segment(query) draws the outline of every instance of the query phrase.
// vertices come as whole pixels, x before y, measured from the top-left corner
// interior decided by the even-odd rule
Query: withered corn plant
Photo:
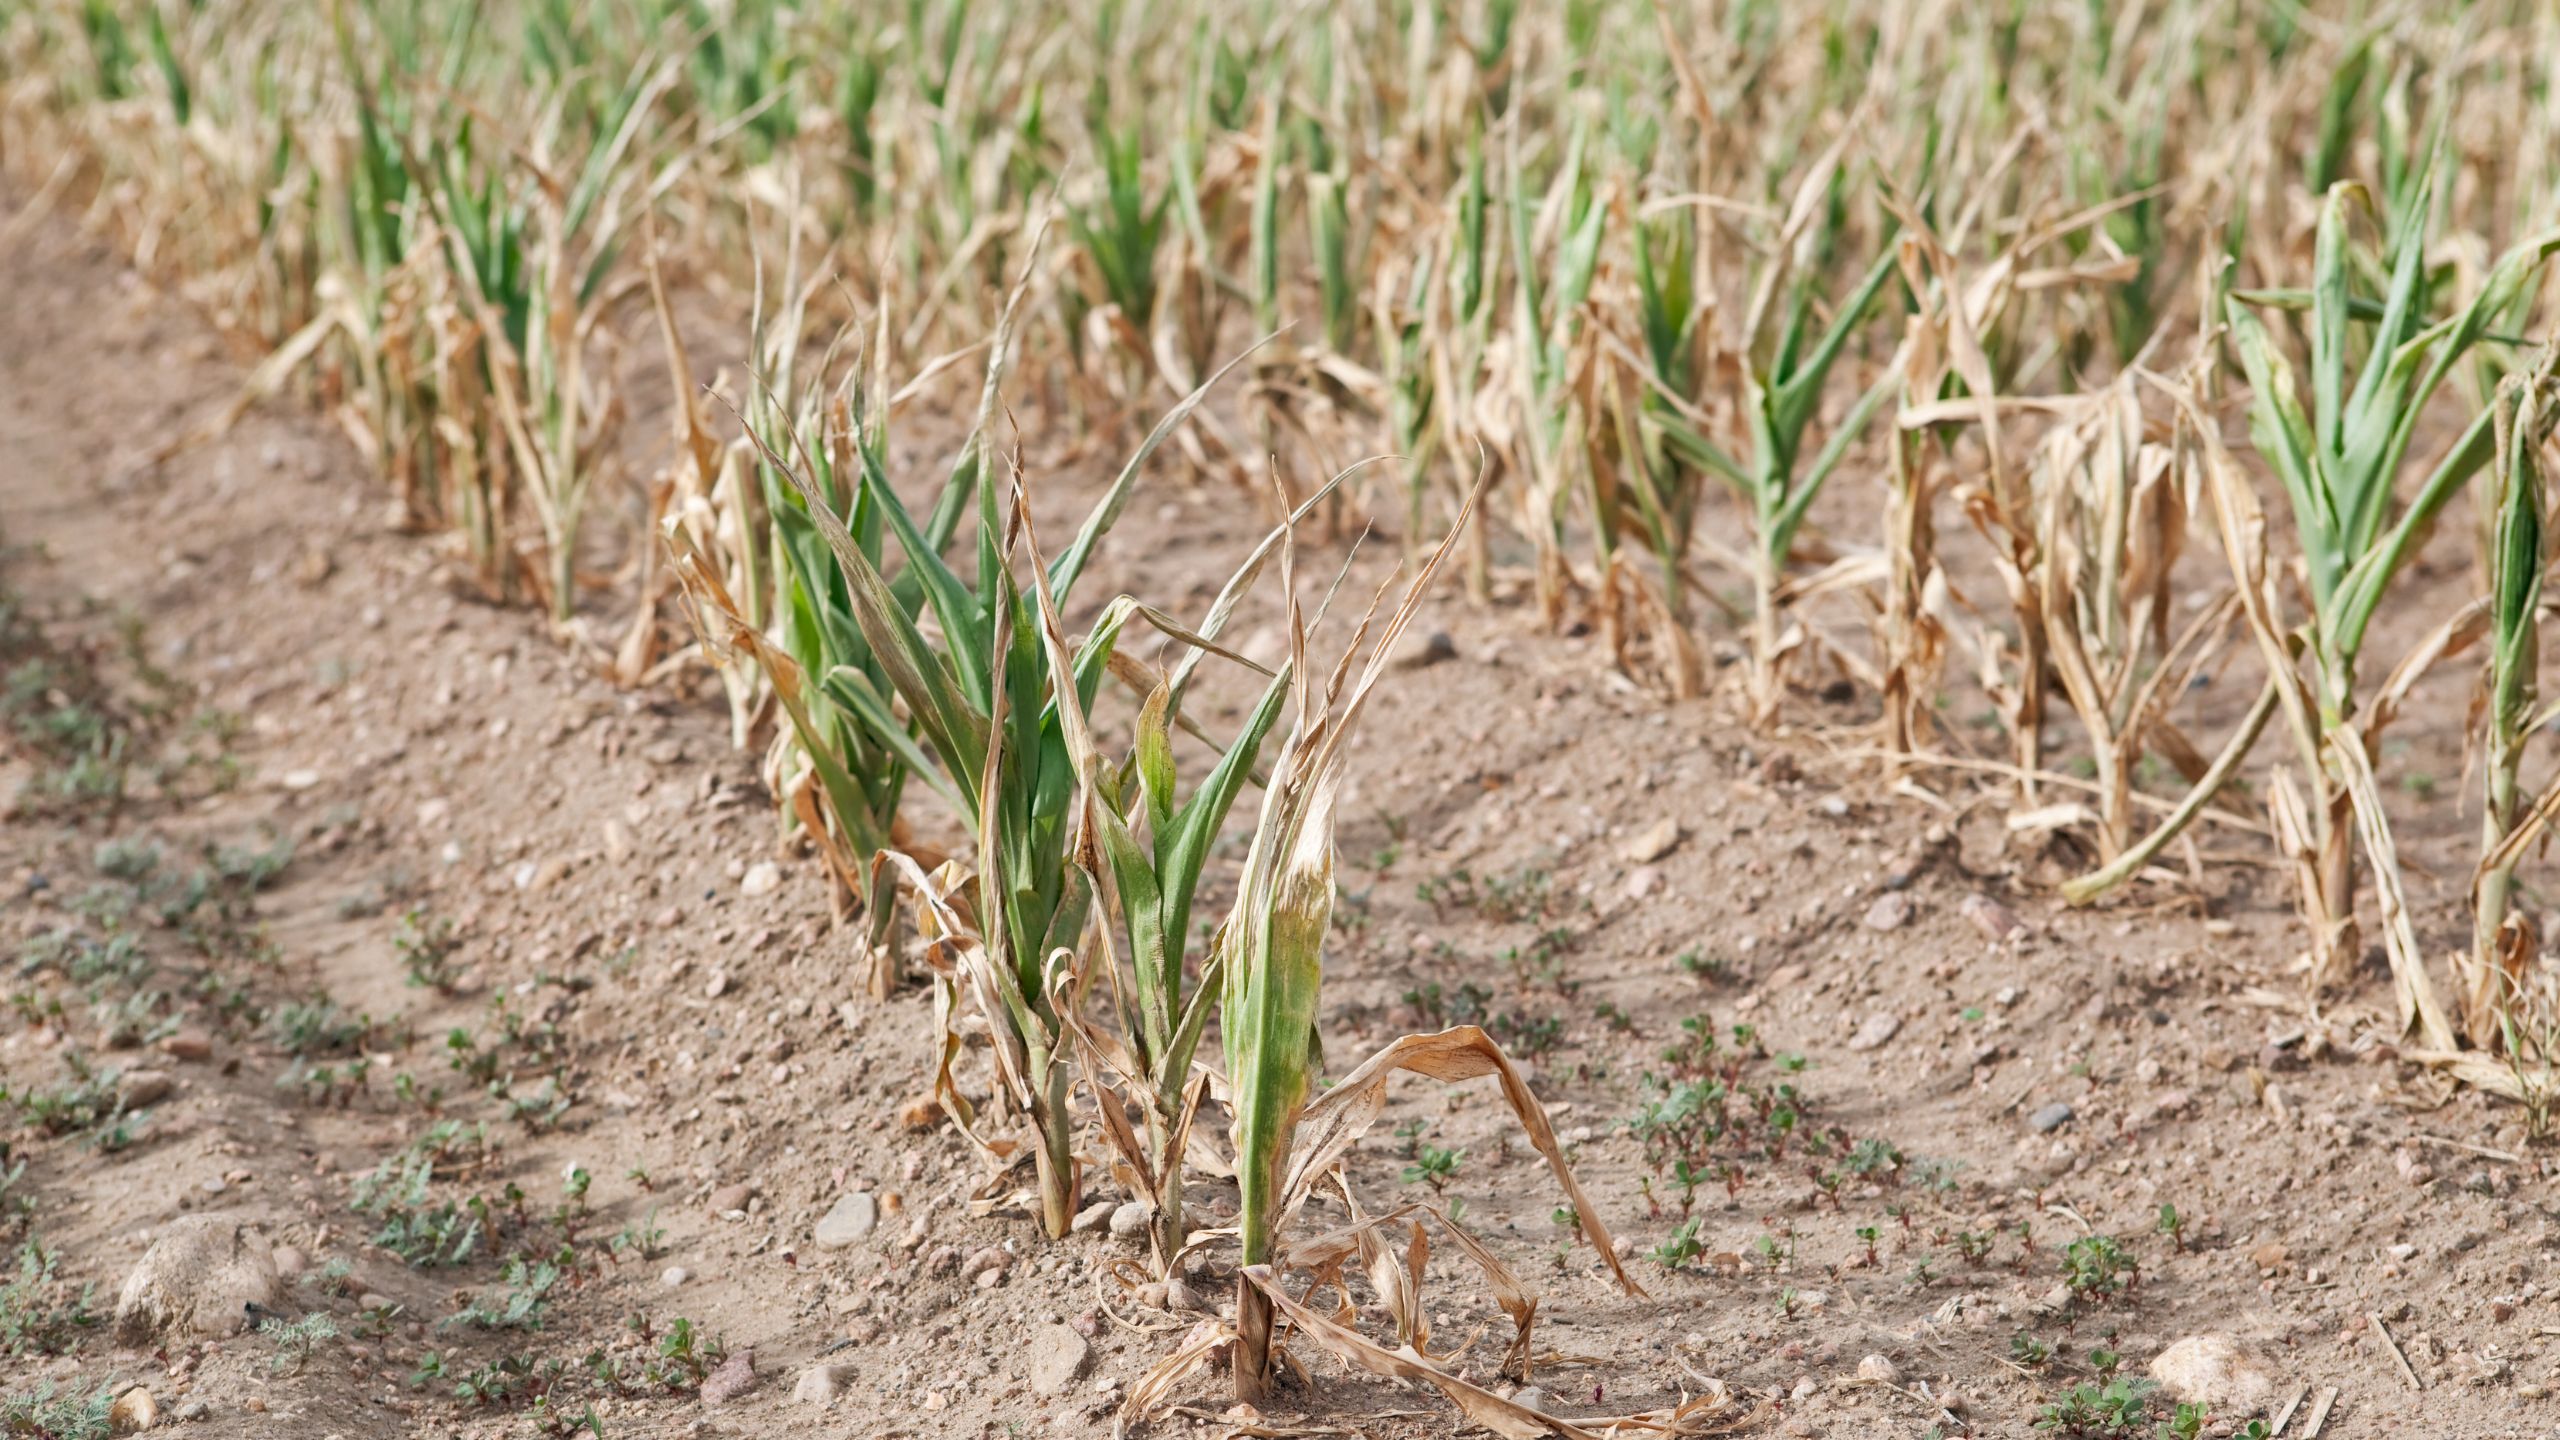
[[[2101,876],[2121,861],[2129,875],[2149,857],[2126,860],[2136,843],[2136,771],[2147,756],[2161,756],[2192,784],[2213,769],[2173,715],[2181,699],[2224,658],[2239,618],[2236,601],[2226,594],[2198,608],[2183,624],[2175,617],[2173,572],[2187,539],[2189,486],[2175,446],[2149,439],[2134,373],[2126,372],[2050,433],[2036,463],[2034,487],[2041,513],[2043,609],[2053,670],[2085,736],[2096,781],[2094,828]],[[2241,727],[2243,754],[2275,702],[2271,693]],[[2065,897],[2084,901],[2102,889],[2078,879],[2064,886]]]
[[[2039,797],[2052,645],[2050,550],[2032,487],[2041,470],[2019,464],[2007,438],[2010,419],[2020,414],[2068,412],[2077,407],[2071,398],[2017,394],[2015,359],[2027,301],[2085,284],[2123,281],[2132,273],[2122,260],[2101,258],[2043,268],[2031,264],[2043,250],[2089,227],[2104,213],[2101,206],[2028,231],[1977,268],[1963,267],[1929,222],[1906,210],[1905,262],[1935,290],[1935,302],[1923,309],[1935,327],[1934,341],[1960,391],[1931,406],[1905,407],[1896,422],[1907,428],[1924,424],[1945,432],[1962,423],[1978,427],[1982,464],[1965,469],[1953,497],[1972,527],[1989,543],[1990,558],[2010,604],[2007,627],[1995,624],[1970,602],[1961,607],[1973,620],[1963,631],[1976,658],[1978,683],[1998,708],[2012,742],[2015,773],[2024,798],[2032,805]]]
[[[1507,158],[1509,188],[1505,205],[1514,284],[1503,358],[1509,378],[1509,454],[1518,478],[1514,524],[1536,547],[1536,595],[1548,624],[1561,623],[1570,582],[1565,531],[1569,504],[1579,492],[1592,413],[1579,383],[1591,363],[1593,344],[1584,303],[1595,279],[1609,208],[1594,175],[1586,124],[1574,123],[1554,175],[1535,201],[1517,129],[1510,131]]]
[[[1446,539],[1424,562],[1378,633],[1355,680],[1350,671],[1368,640],[1374,608],[1319,691],[1310,678],[1296,689],[1290,730],[1274,762],[1232,907],[1211,943],[1221,980],[1220,1018],[1233,1115],[1232,1137],[1240,1196],[1239,1232],[1243,1263],[1251,1267],[1276,1260],[1293,1143],[1321,1065],[1317,1028],[1324,948],[1335,896],[1334,810],[1348,757],[1347,740],[1448,548]],[[1267,1295],[1248,1285],[1239,1296],[1235,1366],[1237,1397],[1252,1404],[1264,1399],[1271,1377],[1272,1313]],[[1283,539],[1281,585],[1289,601],[1290,672],[1307,677],[1307,623],[1296,605],[1291,543]]]
[[[1244,787],[1255,779],[1260,749],[1280,717],[1296,672],[1288,663],[1269,675],[1234,733],[1186,795],[1179,793],[1173,741],[1177,729],[1199,734],[1182,709],[1196,671],[1277,547],[1332,487],[1312,497],[1255,548],[1218,594],[1179,662],[1165,672],[1116,652],[1113,667],[1144,690],[1126,758],[1110,761],[1079,717],[1067,716],[1064,733],[1080,782],[1075,823],[1078,853],[1106,913],[1093,932],[1094,950],[1076,967],[1073,997],[1059,1009],[1097,1099],[1104,1134],[1126,1168],[1131,1188],[1152,1213],[1152,1244],[1160,1271],[1170,1275],[1185,1244],[1183,1177],[1189,1135],[1211,1079],[1194,1057],[1223,987],[1219,956],[1213,948],[1201,961],[1196,985],[1187,978],[1193,953],[1190,916],[1211,851]],[[1083,1020],[1087,994],[1103,988],[1116,1032],[1098,1032]],[[1124,1104],[1143,1115],[1143,1139],[1125,1123]]]
[[[2494,452],[2487,581],[2488,659],[2476,711],[2482,735],[2482,853],[2472,884],[2474,938],[2469,953],[2457,970],[2456,1002],[2465,1039],[2482,1049],[2515,1048],[2504,1007],[2525,992],[2542,944],[2534,924],[2514,904],[2515,869],[2560,809],[2560,783],[2528,804],[2519,779],[2528,739],[2551,718],[2539,697],[2539,609],[2551,553],[2542,448],[2560,414],[2553,376],[2560,352],[2546,348],[2538,364],[2505,380],[2495,397]]]
[[[412,157],[412,184],[428,204],[474,331],[505,462],[536,518],[542,536],[541,594],[554,621],[566,626],[576,614],[578,546],[593,486],[612,461],[611,442],[624,412],[608,365],[600,363],[613,263],[655,175],[632,162],[660,97],[677,77],[675,65],[645,57],[608,96],[601,114],[602,137],[566,174],[555,168],[566,146],[565,97],[536,131],[520,159],[474,156],[466,129],[422,161]]]
[[[1897,247],[1907,287],[1916,297],[1916,308],[1904,317],[1904,331],[1892,372],[1896,413],[1888,435],[1882,512],[1885,578],[1874,622],[1877,688],[1881,698],[1880,735],[1887,773],[1899,782],[1915,758],[1932,748],[1933,711],[1946,655],[1946,582],[1937,558],[1935,515],[1937,495],[1945,484],[1934,432],[1924,417],[1945,388],[1950,368],[1941,339],[1944,330],[1934,311],[1948,300],[1934,292],[1913,246]]]
[[[1290,614],[1290,670],[1299,676],[1290,732],[1274,762],[1233,906],[1212,942],[1213,963],[1221,970],[1220,1021],[1226,1057],[1240,1205],[1238,1229],[1245,1281],[1239,1288],[1233,1364],[1238,1399],[1263,1404],[1274,1377],[1277,1306],[1304,1323],[1277,1277],[1290,1263],[1338,1267],[1349,1251],[1320,1243],[1299,1251],[1286,1243],[1287,1227],[1309,1195],[1383,1110],[1385,1081],[1401,1070],[1449,1081],[1498,1074],[1509,1106],[1566,1191],[1584,1232],[1631,1293],[1641,1293],[1619,1268],[1605,1224],[1575,1183],[1541,1107],[1492,1038],[1473,1026],[1398,1039],[1318,1097],[1322,1060],[1318,1032],[1324,946],[1335,894],[1334,820],[1352,732],[1456,536],[1453,530],[1419,567],[1394,609],[1379,623],[1374,604],[1319,691],[1307,660],[1308,625],[1293,603]],[[1506,1368],[1526,1379],[1534,1305],[1506,1269],[1442,1217],[1485,1270],[1518,1330]],[[1479,1423],[1487,1413],[1518,1417],[1518,1407],[1434,1366],[1420,1365],[1403,1373],[1436,1385]],[[1353,1364],[1411,1364],[1347,1331],[1317,1337]],[[1124,1414],[1143,1407],[1158,1384],[1135,1388]],[[1294,598],[1289,554],[1284,537],[1282,589]],[[1179,1353],[1151,1381],[1197,1360]]]

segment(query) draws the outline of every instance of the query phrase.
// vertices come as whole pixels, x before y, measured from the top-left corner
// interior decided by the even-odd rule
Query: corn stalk
[[[2495,454],[2488,569],[2490,648],[2479,713],[2483,736],[2483,853],[2473,880],[2474,943],[2458,968],[2457,1001],[2464,1034],[2476,1047],[2496,1048],[2506,1036],[2504,1007],[2524,990],[2528,968],[2540,953],[2540,938],[2530,920],[2513,906],[2514,869],[2545,828],[2552,796],[2526,807],[2518,780],[2527,740],[2551,716],[2539,710],[2539,611],[2549,554],[2545,479],[2539,450],[2560,414],[2552,389],[2560,351],[2546,350],[2539,365],[2504,381],[2495,398]]]

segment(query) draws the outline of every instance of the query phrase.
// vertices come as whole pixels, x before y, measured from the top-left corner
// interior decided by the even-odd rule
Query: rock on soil
[[[266,1238],[227,1213],[180,1217],[165,1226],[129,1275],[121,1291],[116,1312],[115,1332],[121,1342],[139,1347],[172,1330],[186,1336],[226,1336],[244,1328],[248,1304],[269,1305],[275,1302],[279,1279]]]
[[[147,1389],[137,1387],[127,1391],[114,1401],[109,1413],[110,1424],[115,1433],[124,1434],[148,1430],[155,1425],[159,1414],[156,1400]]]
[[[1867,1017],[1848,1044],[1852,1051],[1869,1051],[1879,1048],[1893,1038],[1900,1026],[1900,1018],[1891,1012],[1879,1012]]]
[[[801,1372],[793,1391],[794,1400],[823,1408],[833,1402],[851,1376],[852,1366],[843,1364],[814,1363]]]
[[[2260,1408],[2275,1394],[2275,1379],[2266,1362],[2235,1338],[2227,1334],[2207,1333],[2185,1337],[2169,1345],[2150,1363],[2149,1375],[2176,1399],[2242,1415]]]
[[[1623,845],[1621,853],[1629,861],[1642,864],[1660,860],[1678,846],[1683,837],[1682,827],[1676,820],[1665,818],[1639,832]]]
[[[2054,1102],[2038,1109],[2029,1116],[2028,1123],[2030,1128],[2039,1133],[2050,1133],[2070,1121],[2075,1115],[2073,1107],[2063,1102]]]
[[[1142,1201],[1132,1200],[1119,1205],[1110,1215],[1109,1228],[1112,1235],[1122,1239],[1141,1237],[1147,1230],[1150,1220],[1149,1207]]]
[[[753,1363],[753,1350],[747,1349],[733,1354],[712,1371],[702,1382],[699,1393],[702,1403],[708,1407],[716,1407],[742,1396],[755,1386],[757,1378]]]
[[[209,1059],[213,1050],[211,1038],[199,1029],[183,1029],[164,1038],[159,1044],[163,1053],[182,1061],[201,1062]]]
[[[2007,906],[1985,895],[1977,893],[1967,895],[1960,904],[1960,912],[1989,939],[1995,942],[2005,941],[2023,930],[2023,924]]]
[[[1539,1386],[1531,1385],[1512,1390],[1505,1398],[1525,1409],[1542,1414],[1551,1414],[1557,1401]]]
[[[138,1109],[157,1103],[170,1095],[175,1089],[174,1077],[164,1070],[138,1069],[124,1073],[119,1084],[119,1098],[126,1109]]]
[[[1420,669],[1456,658],[1458,651],[1453,637],[1445,630],[1435,629],[1409,640],[1401,646],[1396,663],[1405,668]]]
[[[1034,1393],[1046,1396],[1062,1394],[1082,1375],[1090,1359],[1090,1348],[1085,1338],[1070,1326],[1056,1324],[1039,1326],[1031,1335],[1028,1379]]]
[[[870,1234],[876,1226],[878,1217],[878,1202],[869,1192],[853,1192],[842,1196],[817,1224],[813,1233],[814,1242],[822,1249],[838,1249],[852,1244]]]
[[[1883,933],[1899,929],[1911,919],[1913,911],[1912,900],[1901,891],[1891,891],[1877,898],[1870,906],[1863,921],[1870,928]]]

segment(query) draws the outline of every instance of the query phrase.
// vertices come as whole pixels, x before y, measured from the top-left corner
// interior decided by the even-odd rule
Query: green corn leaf
[[[1783,374],[1773,394],[1773,426],[1782,434],[1800,436],[1816,411],[1826,379],[1849,337],[1860,327],[1896,273],[1894,251],[1889,240],[1802,365]],[[1793,453],[1800,440],[1789,443],[1789,453]]]
[[[2251,385],[2251,435],[2258,450],[2276,470],[2288,494],[2312,572],[2315,595],[2325,597],[2334,592],[2341,563],[2333,545],[2342,527],[2309,419],[2300,410],[2291,366],[2260,321],[2235,303],[2226,307],[2232,335]]]
[[[1333,905],[1332,786],[1322,774],[1291,777],[1268,791],[1233,913],[1215,942],[1224,970],[1223,1024],[1240,1197],[1239,1222],[1246,1264],[1271,1260],[1295,1123],[1313,1089],[1316,1016],[1322,978],[1322,949]]]

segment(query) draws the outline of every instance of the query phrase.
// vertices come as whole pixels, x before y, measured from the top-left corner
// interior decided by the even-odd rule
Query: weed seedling
[[[442,995],[452,995],[457,989],[459,970],[454,958],[461,945],[451,918],[430,915],[422,908],[412,908],[403,914],[394,929],[392,943],[410,986],[431,989]]]
[[[519,1257],[508,1262],[503,1275],[503,1292],[483,1295],[441,1323],[439,1329],[465,1325],[482,1330],[541,1330],[550,1292],[561,1278],[561,1268],[549,1261],[529,1263]]]
[[[2184,1248],[2183,1237],[2185,1222],[2173,1204],[2164,1203],[2159,1207],[2156,1225],[2157,1233],[2171,1240],[2174,1247],[2183,1253]]]
[[[11,1356],[68,1354],[76,1347],[82,1334],[98,1325],[100,1317],[90,1309],[91,1288],[84,1285],[75,1290],[56,1276],[54,1254],[31,1237],[20,1248],[16,1277],[0,1289],[0,1353]]]
[[[2071,1242],[2063,1258],[2063,1279],[2074,1297],[2095,1298],[2112,1294],[2135,1279],[2138,1273],[2136,1262],[2112,1237],[2092,1235]]]
[[[1464,1155],[1463,1149],[1444,1148],[1425,1145],[1421,1147],[1415,1163],[1404,1168],[1403,1177],[1405,1183],[1426,1182],[1436,1194],[1444,1192],[1447,1185],[1456,1178]]]
[[[60,1390],[52,1380],[44,1380],[32,1390],[0,1399],[0,1435],[40,1437],[44,1440],[106,1440],[116,1432],[110,1413],[121,1386],[110,1380],[84,1396],[76,1389]]]
[[[2099,1385],[2085,1382],[2072,1386],[2058,1400],[2039,1408],[2034,1427],[2072,1437],[2133,1435],[2149,1417],[2150,1404],[2157,1387],[2147,1380],[2116,1378]]]
[[[289,1321],[271,1314],[260,1321],[258,1329],[272,1340],[276,1348],[269,1362],[270,1372],[279,1375],[299,1373],[308,1363],[316,1347],[322,1342],[336,1338],[341,1332],[327,1313],[315,1312],[300,1319]]]
[[[1668,1268],[1677,1270],[1697,1259],[1705,1253],[1704,1244],[1699,1238],[1700,1220],[1694,1217],[1684,1221],[1652,1252],[1653,1258]]]

